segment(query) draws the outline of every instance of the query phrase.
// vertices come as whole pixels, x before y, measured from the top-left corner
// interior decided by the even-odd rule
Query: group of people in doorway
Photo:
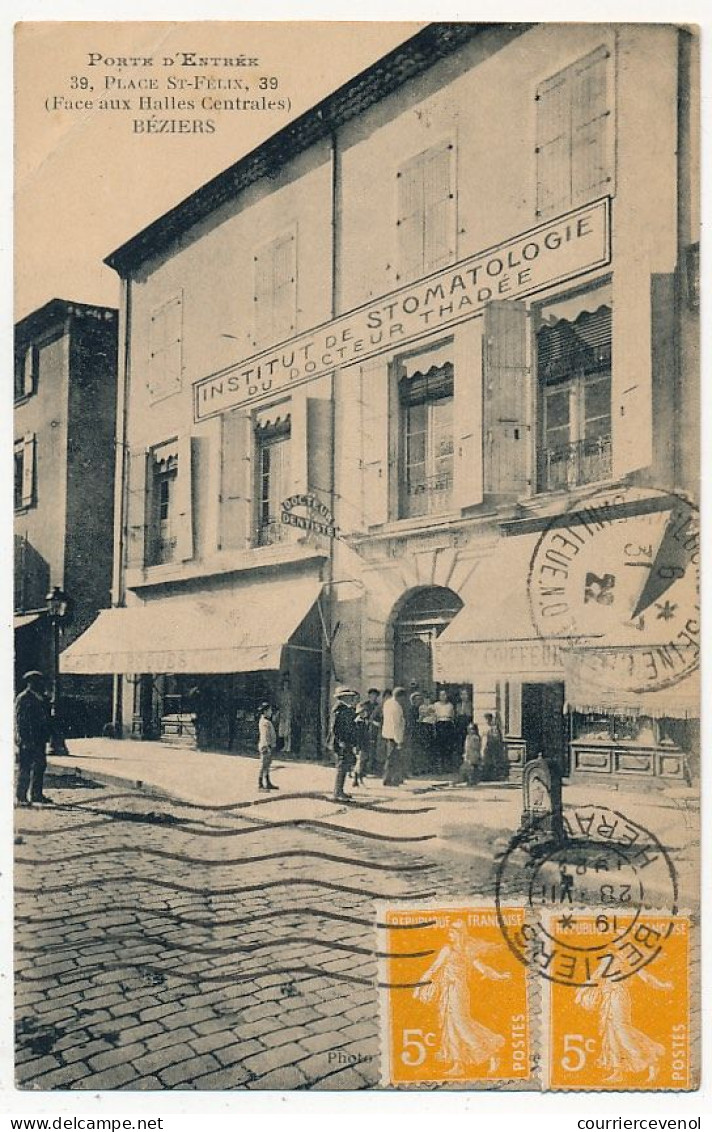
[[[472,703],[466,689],[456,699],[442,688],[433,699],[413,682],[408,690],[402,687],[383,690],[370,688],[364,701],[358,691],[348,687],[337,688],[331,713],[329,745],[333,751],[336,763],[335,800],[348,800],[345,788],[347,776],[351,773],[354,786],[362,785],[366,775],[382,775],[385,786],[398,786],[410,775],[426,772],[449,776],[474,786],[481,781],[502,781],[508,777],[508,760],[499,724],[494,714],[485,713],[482,731],[474,721]]]

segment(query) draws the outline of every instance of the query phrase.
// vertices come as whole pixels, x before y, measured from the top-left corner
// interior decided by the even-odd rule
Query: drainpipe
[[[115,455],[114,508],[112,595],[112,607],[123,606],[125,602],[125,583],[124,560],[126,498],[126,460],[130,367],[130,337],[131,299],[130,280],[122,277],[121,284],[122,292],[119,319],[119,349],[117,383],[117,399]],[[113,674],[112,721],[115,736],[121,737],[123,713],[123,677],[119,674]]]
[[[322,581],[328,590],[328,597],[324,602],[322,627],[326,638],[322,664],[321,695],[321,747],[325,749],[329,726],[331,682],[335,675],[332,655],[333,611],[334,545],[335,539],[329,536],[329,553]],[[340,259],[339,236],[339,212],[340,181],[338,159],[337,137],[335,129],[331,134],[331,283],[330,316],[332,320],[338,315],[339,303],[338,271]],[[336,370],[331,373],[330,402],[330,453],[329,476],[329,510],[333,516],[335,505],[335,428],[336,414],[335,401],[337,389]]]

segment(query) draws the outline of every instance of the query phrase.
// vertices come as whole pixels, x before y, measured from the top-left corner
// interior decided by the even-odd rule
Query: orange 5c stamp
[[[684,916],[663,916],[647,921],[649,928],[658,932],[665,943],[653,962],[632,972],[607,974],[609,969],[602,958],[588,983],[579,986],[555,982],[547,982],[548,1018],[544,1033],[548,1088],[571,1090],[593,1089],[602,1090],[682,1090],[690,1088],[689,995],[690,921]],[[590,914],[574,916],[567,934],[571,949],[588,947],[592,935],[615,934],[630,928],[631,916]]]
[[[530,1076],[530,1041],[526,970],[503,941],[495,909],[484,904],[480,906],[390,908],[380,914],[381,1014],[384,1031],[384,1082],[390,1085],[432,1082],[464,1083],[477,1081],[528,1080]],[[524,908],[510,908],[500,913],[511,918],[513,928],[524,919]]]

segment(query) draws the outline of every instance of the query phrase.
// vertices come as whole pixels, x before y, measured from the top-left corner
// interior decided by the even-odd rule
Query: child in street
[[[261,761],[259,777],[259,790],[275,790],[279,788],[270,781],[270,768],[276,744],[276,734],[272,719],[272,707],[269,703],[265,702],[259,706],[258,740],[258,751]]]

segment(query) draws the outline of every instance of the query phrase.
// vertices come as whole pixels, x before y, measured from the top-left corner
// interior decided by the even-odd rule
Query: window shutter
[[[275,340],[286,338],[294,334],[296,329],[296,235],[292,233],[275,242],[273,256],[273,333]]]
[[[297,317],[297,241],[296,232],[292,231],[272,241],[260,249],[254,258],[255,270],[255,345],[268,346],[295,333]]]
[[[609,137],[613,133],[609,126],[611,119],[609,103],[609,82],[608,77],[610,53],[606,47],[601,47],[574,66],[571,88],[572,116],[572,204],[582,203],[609,190],[612,166]]]
[[[182,380],[182,362],[183,312],[182,296],[178,295],[168,301],[154,311],[151,316],[149,331],[149,368],[148,387],[151,397],[157,399],[168,396],[181,388]]]
[[[525,304],[511,301],[492,301],[485,309],[484,324],[484,383],[485,493],[497,495],[510,494],[519,496],[525,493],[528,481],[529,451],[528,406],[530,394],[530,381],[527,361],[528,331],[528,318]]]
[[[454,417],[455,435],[454,486],[454,506],[460,509],[478,505],[483,501],[483,459],[482,382],[483,318],[470,320],[458,327],[455,338]]]
[[[423,267],[425,274],[454,261],[456,257],[456,203],[454,178],[455,160],[455,150],[451,143],[424,153],[423,184],[424,237]]]
[[[361,405],[361,370],[357,365],[336,371],[334,378],[336,383],[335,404],[335,426],[336,432],[334,444],[335,472],[337,490],[335,508],[341,530],[344,534],[359,531],[364,527],[362,484],[362,456],[360,432],[362,420]]]
[[[571,127],[570,86],[568,68],[538,85],[536,96],[537,118],[536,166],[537,170],[537,216],[550,216],[570,208],[572,198],[570,145]]]
[[[390,377],[388,363],[381,357],[365,363],[361,366],[361,417],[362,467],[364,502],[364,524],[368,527],[386,523],[389,518],[389,387]]]
[[[422,161],[418,157],[405,164],[397,174],[398,196],[397,241],[399,273],[397,277],[402,283],[414,278],[422,273],[424,253],[424,186]]]
[[[23,392],[25,396],[29,396],[33,394],[35,390],[35,383],[37,364],[37,356],[38,352],[36,347],[30,345],[25,352],[24,356],[23,379]]]
[[[144,448],[130,451],[129,456],[127,510],[127,539],[126,556],[127,566],[144,568],[145,562],[147,510],[148,465],[149,457]]]
[[[252,487],[252,450],[253,446],[252,423],[250,413],[242,410],[235,410],[222,417],[222,479],[220,533],[220,544],[222,548],[247,549],[251,543]]]
[[[36,439],[34,434],[26,434],[23,441],[22,495],[22,507],[30,507],[35,499],[35,457]]]
[[[175,495],[176,529],[176,556],[179,561],[187,561],[193,558],[194,551],[192,494],[193,482],[193,438],[189,435],[182,435],[178,441],[178,453]]]
[[[649,467],[653,460],[653,376],[651,278],[650,264],[645,256],[628,259],[625,272],[614,274],[613,293],[611,409],[612,413],[612,471],[615,478]]]
[[[330,507],[331,491],[333,441],[332,430],[332,402],[323,398],[311,398],[307,398],[307,442],[308,488],[317,495],[321,502]]]

